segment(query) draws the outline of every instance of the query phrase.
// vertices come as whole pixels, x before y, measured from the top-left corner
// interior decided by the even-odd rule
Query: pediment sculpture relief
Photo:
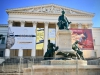
[[[77,10],[70,8],[65,7],[52,4],[50,5],[36,6],[24,8],[20,8],[16,9],[7,10],[7,12],[11,11],[15,12],[13,11],[27,12],[28,12],[32,13],[30,12],[35,13],[42,13],[55,14],[61,14],[61,11],[64,10],[67,16],[68,15],[85,15],[90,16],[88,15],[93,16],[95,15],[91,13],[90,13]]]
[[[62,9],[63,10],[67,13],[65,14],[77,14],[75,11],[68,9],[58,7],[50,6],[48,7],[37,7],[29,9],[23,10],[25,11],[38,13],[50,13],[57,14],[61,14]]]

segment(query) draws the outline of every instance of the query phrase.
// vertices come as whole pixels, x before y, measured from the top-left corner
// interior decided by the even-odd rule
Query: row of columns
[[[82,26],[88,27],[88,29],[91,29],[93,24],[91,23],[71,23],[69,26],[70,29],[72,27],[70,26],[77,25],[78,25],[78,29],[83,29]],[[9,20],[8,23],[9,21],[9,26],[12,26],[13,22],[14,21]],[[23,25],[24,26],[25,25],[25,21],[20,21],[21,23],[21,27]],[[32,23],[34,24],[34,20]],[[47,22],[43,22],[46,23],[47,23]],[[36,21],[35,22],[36,24]],[[48,22],[48,23],[49,23],[50,22]]]
[[[75,28],[81,29],[85,29],[82,27],[85,27],[87,29],[92,29],[92,25],[94,24],[90,23],[85,24],[79,23],[74,23],[76,24],[73,23],[69,25],[69,28],[71,28],[71,25],[73,29],[73,26],[78,26]]]
[[[44,22],[45,26],[44,24],[45,28],[44,26],[44,34],[45,32],[44,39],[44,54],[47,50],[48,38],[48,28],[49,22]],[[31,54],[31,56],[36,56],[36,46],[32,49]],[[6,49],[5,54],[6,57],[9,57],[10,55],[10,49]],[[22,57],[23,55],[23,49],[19,49],[18,54],[19,57]],[[37,26],[37,22],[35,21],[33,23],[32,21],[33,24],[33,26],[36,30]],[[13,23],[13,21],[9,21],[9,27],[12,27]],[[21,21],[21,27],[24,27],[25,23],[25,21]],[[81,29],[81,24],[78,24],[78,28]],[[56,25],[56,34],[58,30],[58,26]],[[56,44],[57,46],[57,42],[56,40]],[[56,23],[54,24],[58,24]],[[34,39],[36,40],[36,38]],[[69,26],[69,28],[70,28],[70,27]],[[35,41],[35,42],[36,42],[37,41]]]
[[[45,26],[44,24],[45,28],[44,26],[44,31],[45,35],[44,36],[44,54],[47,50],[48,38],[48,28],[49,22],[44,22]],[[32,48],[34,49],[31,50],[31,56],[36,56],[36,46]],[[5,57],[10,57],[10,49],[6,49],[5,52]],[[19,49],[18,54],[19,57],[22,57],[23,55],[23,49]],[[37,26],[37,22],[35,20],[33,23],[33,26],[36,30]],[[12,27],[13,22],[11,20],[9,23],[9,27]],[[24,27],[25,22],[23,21],[21,21],[21,27]],[[36,44],[36,38],[34,39],[35,41]],[[35,33],[35,35],[36,35],[36,34]]]

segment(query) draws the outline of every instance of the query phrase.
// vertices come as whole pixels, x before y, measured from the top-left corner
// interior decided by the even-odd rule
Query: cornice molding
[[[93,17],[95,15],[92,13],[86,12],[79,10],[78,10],[71,8],[66,7],[53,4],[49,4],[47,5],[35,6],[31,7],[21,8],[6,10],[6,11],[8,14],[13,13],[25,13],[34,14],[32,13],[37,14],[42,14],[55,15],[60,15],[62,10],[64,10],[66,13],[66,15],[74,15],[72,16],[84,15]]]
[[[62,14],[55,14],[51,13],[53,14],[45,13],[38,13],[28,12],[24,12],[20,11],[22,12],[18,11],[19,12],[14,11],[10,11],[9,14],[15,14],[16,15],[17,14],[22,15],[20,14],[24,15],[28,14],[26,15],[39,15],[44,16],[44,15],[48,16],[46,15],[51,16],[58,16]],[[70,16],[83,17],[95,17],[93,15],[89,15],[79,14],[68,14],[64,16]]]

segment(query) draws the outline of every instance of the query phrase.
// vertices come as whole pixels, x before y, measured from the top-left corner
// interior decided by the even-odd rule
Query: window
[[[21,23],[19,22],[13,22],[13,27],[20,27],[21,25]]]
[[[33,27],[33,24],[31,23],[25,23],[25,27]]]
[[[0,51],[0,57],[3,57],[3,51]]]
[[[5,44],[5,35],[1,34],[0,35],[0,44]]]

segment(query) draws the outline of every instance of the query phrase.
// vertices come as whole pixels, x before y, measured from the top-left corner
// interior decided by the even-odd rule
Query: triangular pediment
[[[91,15],[89,16],[94,16],[94,14],[86,12],[83,11],[70,8],[57,5],[53,4],[48,4],[48,5],[34,6],[32,7],[20,8],[7,10],[8,14],[10,12],[21,12],[25,13],[23,12],[32,13],[42,13],[46,14],[44,13],[49,14],[61,14],[61,11],[64,10],[67,16],[68,15],[89,15],[87,16]]]

